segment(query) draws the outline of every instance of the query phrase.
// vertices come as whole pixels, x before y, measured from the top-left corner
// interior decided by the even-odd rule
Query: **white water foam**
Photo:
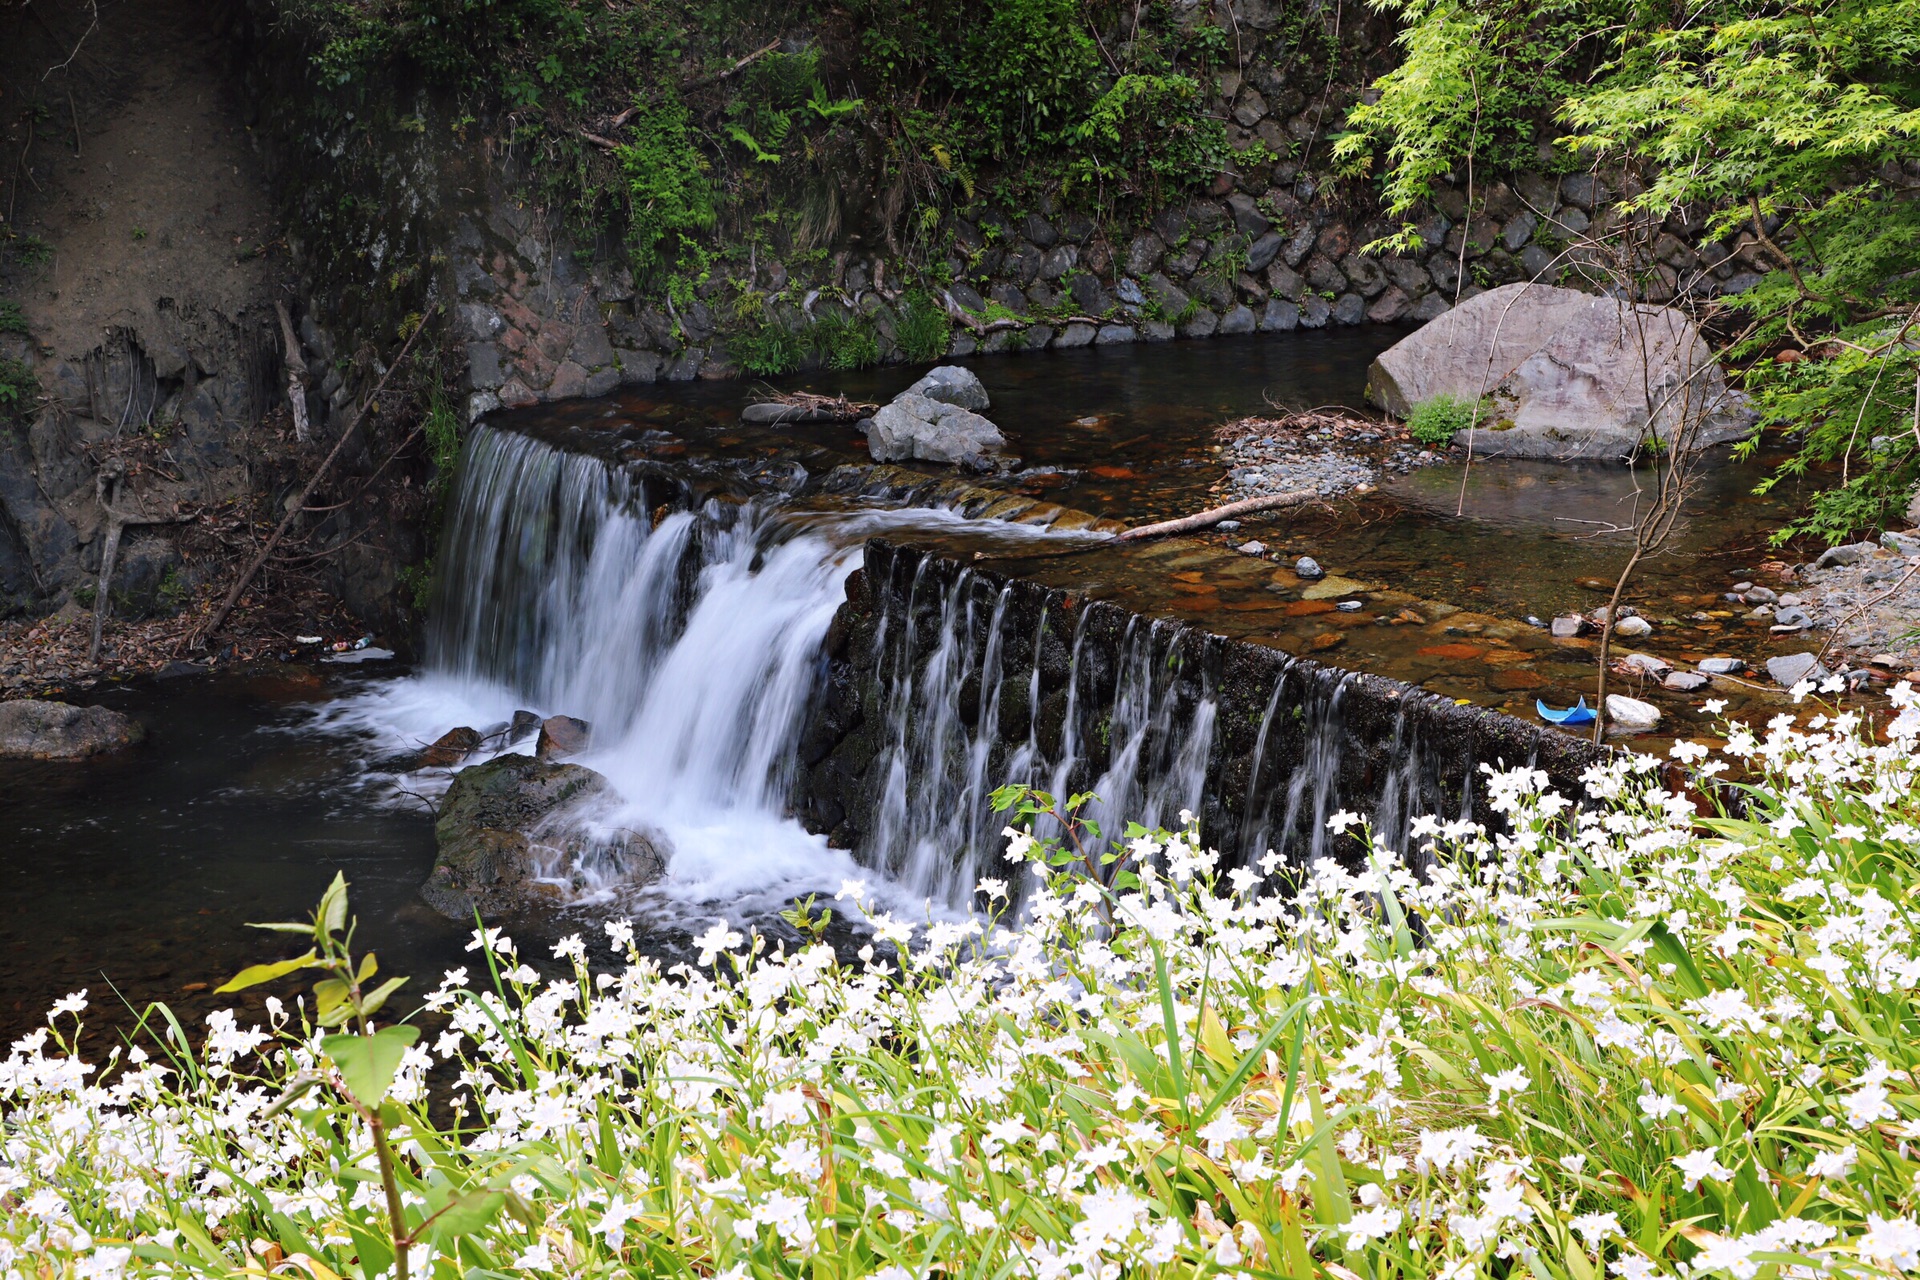
[[[1097,537],[966,518],[939,509],[798,512],[760,504],[669,515],[653,528],[638,490],[614,467],[518,436],[482,431],[469,449],[460,497],[445,537],[446,557],[431,635],[428,669],[418,675],[374,684],[319,711],[320,728],[360,736],[373,756],[417,749],[459,724],[489,732],[520,710],[577,716],[593,724],[594,746],[575,761],[605,775],[623,800],[590,816],[598,824],[657,832],[670,848],[668,877],[640,897],[671,910],[744,918],[856,878],[871,881],[879,901],[897,910],[944,912],[950,904],[922,875],[891,884],[786,815],[800,724],[819,679],[825,635],[866,538],[877,533],[990,532],[1011,546]],[[450,771],[374,777],[399,802],[446,787]],[[570,882],[590,900],[628,902],[619,885],[598,880],[594,867],[575,867]]]

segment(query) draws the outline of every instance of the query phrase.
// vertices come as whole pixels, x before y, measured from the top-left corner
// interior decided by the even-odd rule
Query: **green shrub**
[[[807,342],[801,337],[776,321],[762,320],[727,337],[727,349],[734,362],[743,373],[765,378],[791,372],[801,367],[808,353]]]
[[[643,273],[678,266],[695,234],[713,228],[717,215],[707,162],[694,144],[694,134],[684,104],[674,95],[664,102],[639,107],[631,127],[632,142],[618,148],[617,154],[627,182],[629,206],[629,246],[635,269]]]
[[[812,344],[821,361],[827,368],[838,371],[849,371],[878,364],[880,356],[878,339],[870,318],[863,316],[852,317],[828,316],[815,324],[811,331]]]
[[[928,363],[939,359],[946,354],[950,343],[951,321],[937,300],[926,289],[916,289],[908,292],[902,301],[896,325],[896,338],[900,349],[909,362]]]
[[[39,387],[35,373],[24,362],[0,356],[0,424],[16,425],[24,422],[31,412]]]
[[[10,299],[0,299],[0,334],[25,335],[29,333],[29,328],[18,303]]]
[[[1414,406],[1406,421],[1409,432],[1418,441],[1426,445],[1443,447],[1450,444],[1456,434],[1469,428],[1475,420],[1477,403],[1442,393]]]

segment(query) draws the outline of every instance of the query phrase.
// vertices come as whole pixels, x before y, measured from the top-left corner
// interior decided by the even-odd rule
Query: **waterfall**
[[[951,510],[810,504],[804,490],[698,501],[674,479],[483,427],[470,440],[446,529],[424,671],[377,685],[328,714],[395,747],[421,745],[460,723],[491,728],[522,708],[589,720],[593,744],[577,761],[605,775],[621,801],[596,819],[613,831],[646,829],[668,848],[668,880],[656,892],[709,912],[750,913],[872,871],[895,902],[964,906],[981,876],[1005,874],[992,791],[1010,782],[1093,796],[1079,814],[1119,838],[1127,821],[1173,827],[1192,810],[1206,840],[1240,863],[1275,848],[1293,860],[1348,853],[1325,827],[1338,808],[1371,812],[1382,835],[1402,842],[1410,819],[1458,797],[1459,812],[1473,812],[1472,746],[1453,741],[1465,710],[1375,677],[1352,676],[1200,630],[870,538],[963,533],[1020,550],[1042,539],[1099,537],[969,518]],[[585,853],[555,877],[593,891],[619,868]],[[836,849],[793,816],[797,812],[853,849]]]

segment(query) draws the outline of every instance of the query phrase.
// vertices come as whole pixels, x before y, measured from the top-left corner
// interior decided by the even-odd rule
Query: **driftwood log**
[[[1312,490],[1296,490],[1242,500],[1180,518],[1132,528],[1116,535],[1116,541],[1136,541],[1185,533],[1215,525],[1225,520],[1262,511],[1304,504],[1319,496]]]

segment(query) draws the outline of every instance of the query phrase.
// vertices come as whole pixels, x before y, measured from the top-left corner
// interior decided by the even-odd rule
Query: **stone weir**
[[[1406,850],[1411,819],[1424,813],[1494,822],[1478,772],[1481,763],[1536,766],[1562,789],[1577,791],[1579,775],[1605,748],[1433,695],[1400,681],[1323,666],[1270,648],[992,572],[939,553],[872,539],[827,635],[825,680],[801,731],[794,803],[803,822],[931,897],[952,901],[969,895],[977,878],[999,869],[1002,819],[989,808],[991,789],[1009,781],[1024,781],[1060,795],[1089,790],[1099,797],[1084,811],[1113,835],[1126,820],[1175,826],[1184,808],[1197,813],[1207,843],[1240,864],[1275,848],[1295,863],[1337,851],[1326,820],[1341,809],[1365,815],[1390,847]]]

